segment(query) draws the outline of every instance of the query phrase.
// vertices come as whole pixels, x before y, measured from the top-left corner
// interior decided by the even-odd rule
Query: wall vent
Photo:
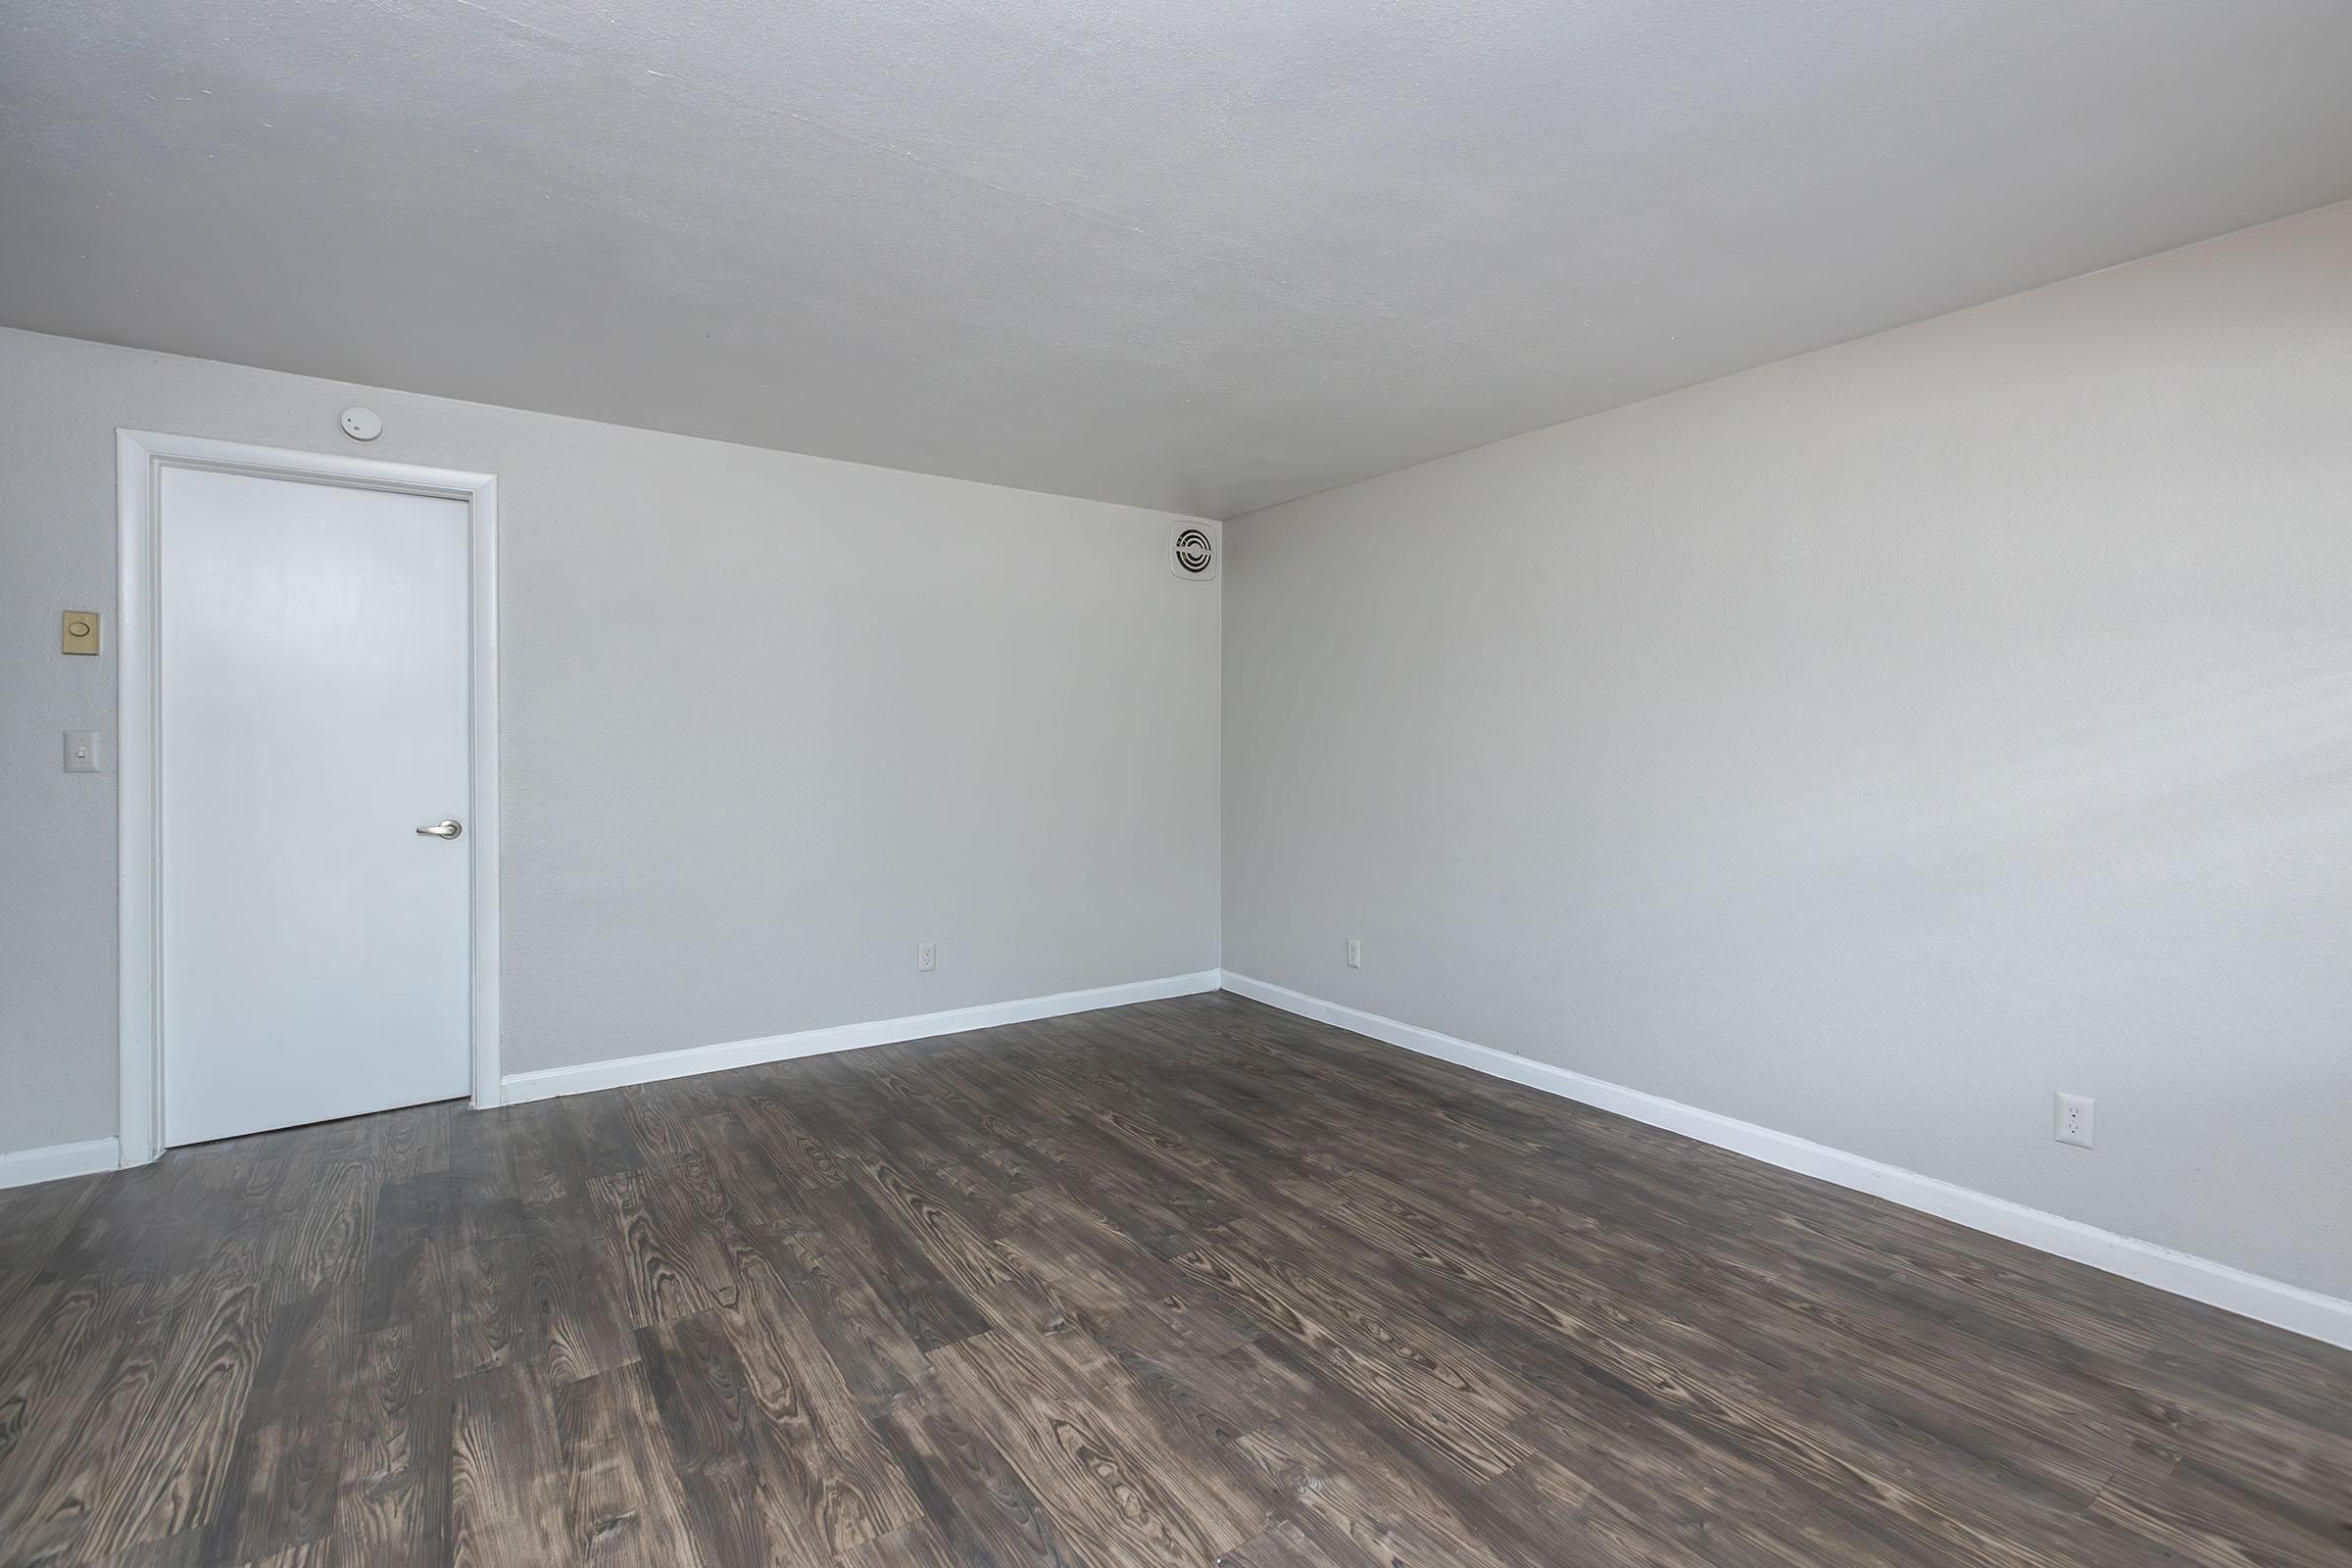
[[[1209,580],[1217,578],[1221,549],[1215,526],[1204,522],[1181,519],[1170,525],[1170,567],[1176,576],[1190,580]]]

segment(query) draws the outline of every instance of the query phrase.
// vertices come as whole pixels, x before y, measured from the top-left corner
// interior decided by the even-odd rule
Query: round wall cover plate
[[[371,410],[356,406],[343,411],[340,420],[343,431],[357,441],[372,441],[381,433],[382,419]]]

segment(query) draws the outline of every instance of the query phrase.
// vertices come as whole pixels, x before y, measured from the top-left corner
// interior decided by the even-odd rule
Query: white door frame
[[[158,911],[160,799],[156,525],[163,469],[177,467],[451,499],[467,503],[470,520],[470,798],[467,814],[471,908],[469,1002],[472,1104],[478,1108],[500,1104],[499,882],[496,479],[492,475],[121,428],[117,433],[119,538],[119,955],[120,1160],[125,1167],[153,1160],[164,1149]]]

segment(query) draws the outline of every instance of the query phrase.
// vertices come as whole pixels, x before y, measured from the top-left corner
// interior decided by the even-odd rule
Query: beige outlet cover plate
[[[71,655],[97,655],[100,650],[101,618],[97,612],[68,611],[63,615],[62,652]]]

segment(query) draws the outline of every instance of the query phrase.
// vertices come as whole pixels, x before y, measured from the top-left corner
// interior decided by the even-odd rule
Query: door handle
[[[430,836],[445,840],[453,840],[461,836],[464,830],[462,824],[453,819],[445,819],[437,824],[417,827],[414,830],[419,835]]]

